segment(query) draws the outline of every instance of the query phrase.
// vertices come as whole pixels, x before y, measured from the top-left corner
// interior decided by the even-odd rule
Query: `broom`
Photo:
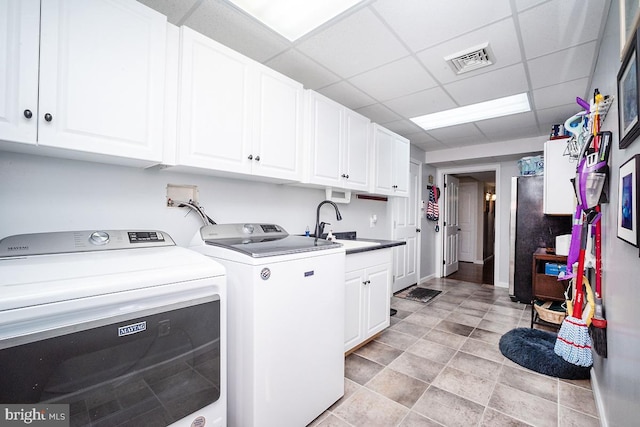
[[[607,339],[606,332],[607,322],[604,316],[603,311],[601,289],[601,224],[598,217],[595,227],[595,280],[596,284],[595,293],[595,313],[589,326],[589,332],[593,347],[597,354],[603,358],[607,358]]]
[[[590,367],[593,363],[593,357],[591,351],[591,341],[586,323],[582,320],[583,290],[583,279],[584,263],[588,230],[588,224],[584,219],[580,239],[580,252],[579,256],[575,290],[575,300],[572,313],[564,319],[557,337],[554,349],[554,352],[568,362],[579,366]]]

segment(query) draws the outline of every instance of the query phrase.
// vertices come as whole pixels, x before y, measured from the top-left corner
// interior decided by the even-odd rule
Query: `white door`
[[[417,283],[418,277],[418,269],[420,256],[419,251],[420,246],[419,209],[418,205],[420,184],[420,165],[411,162],[410,167],[409,190],[409,197],[393,197],[394,215],[394,240],[406,241],[406,245],[398,246],[393,248],[394,262],[394,279],[392,291],[396,292]]]
[[[5,140],[26,143],[35,144],[37,136],[38,98],[38,68],[40,9],[40,2],[36,0],[26,0],[16,1],[0,0],[0,58],[4,58],[0,71],[0,139]]]
[[[444,251],[443,276],[445,277],[457,271],[458,267],[459,231],[459,205],[458,201],[459,193],[459,180],[455,177],[451,175],[445,175],[445,201],[444,230]]]
[[[90,1],[49,0],[41,2],[40,70],[38,129],[38,144],[107,155],[160,162],[162,158],[166,41],[166,17],[138,2],[118,0]]]
[[[464,182],[459,184],[459,226],[460,230],[459,235],[459,261],[468,262],[476,262],[477,240],[478,206],[478,182]]]

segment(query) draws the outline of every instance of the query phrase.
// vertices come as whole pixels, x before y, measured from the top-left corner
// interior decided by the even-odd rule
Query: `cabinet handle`
[[[364,281],[363,284],[366,285],[370,284],[370,280],[366,280],[368,281]]]
[[[260,156],[259,155],[255,157],[256,162],[257,161],[260,161]]]
[[[393,185],[392,187],[393,189],[397,189],[399,187],[397,185]]]
[[[32,110],[27,109],[23,111],[25,112],[23,113],[25,118],[30,119],[31,119],[33,115],[31,111]]]
[[[416,228],[416,232],[420,233],[421,231],[421,229],[420,228]]]
[[[50,122],[52,121],[52,115],[50,113],[46,113],[44,116],[45,121]]]
[[[249,160],[253,160],[253,157],[251,153],[248,157]]]
[[[342,174],[341,176],[342,178],[349,179],[349,175],[347,174]]]

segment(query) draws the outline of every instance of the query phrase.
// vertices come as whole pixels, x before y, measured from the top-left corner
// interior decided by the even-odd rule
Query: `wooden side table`
[[[563,265],[567,265],[567,256],[563,256],[547,253],[545,248],[539,248],[533,253],[532,272],[532,289],[533,299],[531,308],[532,312],[531,319],[531,328],[535,324],[539,324],[545,326],[559,328],[559,324],[547,322],[539,318],[537,312],[534,308],[535,300],[550,301],[564,301],[565,297],[564,293],[569,285],[569,280],[565,280],[559,281],[556,276],[545,274],[545,263],[553,263]]]

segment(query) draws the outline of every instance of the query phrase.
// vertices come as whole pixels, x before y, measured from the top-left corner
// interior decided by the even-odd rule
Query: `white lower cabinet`
[[[391,263],[392,255],[391,248],[346,255],[345,302],[345,353],[365,342],[390,325],[391,270]]]

